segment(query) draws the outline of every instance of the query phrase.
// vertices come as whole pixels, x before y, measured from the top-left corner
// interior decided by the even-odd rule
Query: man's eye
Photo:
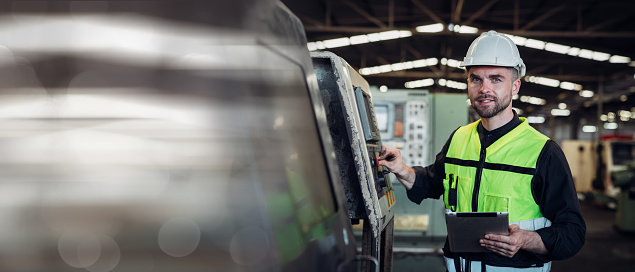
[[[472,78],[472,81],[475,82],[480,82],[480,79],[476,78]]]
[[[496,82],[500,82],[502,80],[499,78],[494,78],[495,83]]]

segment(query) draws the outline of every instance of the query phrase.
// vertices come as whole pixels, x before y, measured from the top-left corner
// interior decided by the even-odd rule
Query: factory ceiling
[[[635,30],[635,1],[604,0],[538,1],[500,0],[467,1],[461,0],[441,1],[435,0],[281,0],[303,23],[311,49],[331,51],[345,59],[353,68],[367,68],[364,76],[371,85],[379,86],[384,85],[391,89],[404,89],[407,82],[426,79],[428,84],[434,80],[434,84],[415,89],[426,89],[436,93],[458,93],[466,91],[447,87],[451,81],[464,82],[464,71],[456,66],[456,61],[462,61],[470,44],[480,33],[491,30],[513,35],[527,68],[527,75],[523,80],[520,95],[525,97],[514,101],[514,106],[522,110],[524,115],[539,115],[547,117],[561,103],[565,103],[573,116],[595,118],[599,111],[603,113],[622,110],[635,111]],[[411,65],[417,60],[424,60],[415,65]],[[590,94],[586,98],[579,94]],[[598,112],[598,104],[602,105]]]

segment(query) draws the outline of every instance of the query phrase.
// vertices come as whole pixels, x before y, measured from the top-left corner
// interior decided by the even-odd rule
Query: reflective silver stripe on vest
[[[501,267],[486,265],[486,271],[489,272],[520,272],[518,271],[527,272],[546,272],[550,271],[551,267],[551,262],[547,262],[549,263],[545,263],[543,267],[518,268],[505,267]],[[445,257],[444,258],[447,270],[452,272],[456,271],[453,259]],[[471,261],[471,272],[481,272],[481,261]],[[461,264],[464,269],[465,267],[465,259],[461,258]]]
[[[540,217],[532,220],[519,221],[515,222],[510,222],[509,225],[511,225],[515,224],[519,225],[521,229],[532,231],[533,231],[547,227],[551,226],[551,221],[544,217]]]

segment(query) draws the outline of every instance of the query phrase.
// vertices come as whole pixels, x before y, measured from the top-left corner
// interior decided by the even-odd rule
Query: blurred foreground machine
[[[371,256],[380,260],[380,271],[392,271],[392,261],[393,234],[395,199],[391,181],[384,168],[378,165],[378,158],[380,154],[382,142],[368,83],[349,65],[341,58],[330,52],[311,52],[314,67],[321,91],[322,100],[325,106],[328,123],[348,203],[348,213],[351,220],[356,223],[363,219],[362,254]],[[368,263],[362,263],[363,271],[372,271],[372,265]]]
[[[2,62],[0,77],[0,213],[0,271],[88,271],[92,272],[207,271],[355,271],[358,264],[355,242],[324,111],[301,22],[278,1],[246,0],[238,1],[43,1],[37,2],[3,1],[0,36]],[[375,236],[390,220],[391,214],[372,205]],[[385,201],[386,187],[377,187],[381,192],[372,201]]]

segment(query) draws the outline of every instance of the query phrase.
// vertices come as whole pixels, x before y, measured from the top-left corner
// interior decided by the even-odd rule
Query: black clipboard
[[[487,234],[509,235],[509,224],[507,212],[446,212],[445,216],[448,234],[448,241],[451,252],[490,252],[487,248],[481,246],[479,240]]]

